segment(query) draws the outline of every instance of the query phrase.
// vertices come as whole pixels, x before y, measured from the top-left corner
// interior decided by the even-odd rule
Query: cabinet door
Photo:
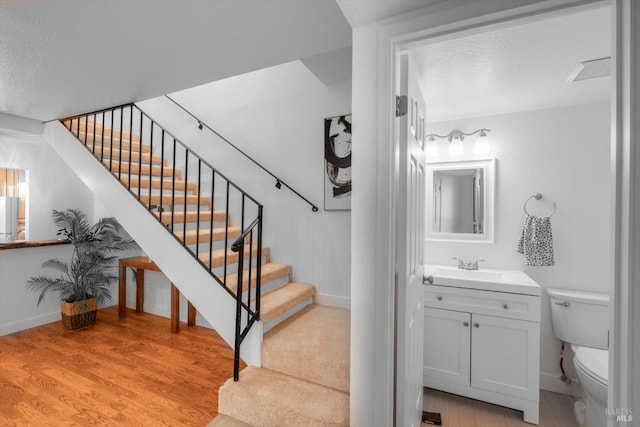
[[[517,397],[537,400],[539,391],[539,323],[526,321],[473,314],[472,319],[472,337],[471,386]]]
[[[471,343],[470,332],[470,325],[471,315],[468,313],[431,308],[424,308],[424,348],[423,355],[424,359],[423,376],[424,386],[429,387],[429,378],[433,378],[454,383],[469,385],[470,379],[470,347]]]

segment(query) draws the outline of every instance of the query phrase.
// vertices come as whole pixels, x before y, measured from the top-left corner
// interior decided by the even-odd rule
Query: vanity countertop
[[[72,243],[68,240],[38,240],[34,241],[20,240],[22,241],[4,242],[0,242],[0,250],[11,249],[17,249],[38,247],[69,244]]]
[[[449,265],[441,265],[425,264],[424,277],[433,276],[434,280],[433,285],[447,286],[519,294],[541,296],[541,288],[532,278],[522,271],[516,270],[481,269],[477,270],[465,270]]]

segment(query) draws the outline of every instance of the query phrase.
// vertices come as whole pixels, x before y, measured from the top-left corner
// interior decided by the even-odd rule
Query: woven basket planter
[[[97,308],[97,302],[96,298],[92,297],[85,300],[69,303],[61,300],[61,309],[63,326],[68,330],[76,330],[95,325],[96,320]]]

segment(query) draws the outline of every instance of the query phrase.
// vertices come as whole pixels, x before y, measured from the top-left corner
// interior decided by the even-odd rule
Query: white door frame
[[[426,38],[438,37],[551,12],[573,11],[577,8],[603,3],[612,5],[614,25],[614,56],[616,63],[616,72],[612,108],[612,163],[614,194],[611,204],[614,211],[612,218],[612,245],[615,249],[611,261],[612,322],[613,328],[611,352],[609,391],[609,408],[627,408],[640,410],[640,333],[632,325],[640,325],[640,310],[633,311],[633,306],[640,307],[640,292],[634,292],[633,283],[640,283],[640,270],[633,266],[640,266],[640,224],[634,220],[640,217],[640,172],[640,150],[636,150],[632,141],[638,140],[640,133],[640,58],[637,52],[640,47],[640,32],[633,30],[640,25],[640,5],[634,0],[613,0],[606,2],[595,0],[545,0],[522,7],[515,7],[522,3],[481,0],[457,7],[446,2],[422,9],[378,27],[377,59],[378,63],[377,124],[377,166],[378,182],[386,182],[377,189],[377,206],[382,209],[375,221],[383,248],[378,247],[375,271],[379,282],[376,288],[377,316],[375,324],[384,327],[377,330],[378,338],[376,348],[392,349],[394,341],[393,333],[394,307],[393,294],[387,283],[394,283],[395,261],[395,225],[398,173],[394,160],[397,151],[393,118],[394,84],[396,80],[394,59],[397,53]],[[383,389],[376,391],[376,398],[369,408],[362,405],[352,409],[352,419],[359,418],[358,410],[370,409],[379,425],[392,425],[393,379],[393,352],[388,350],[375,358],[374,365],[376,376],[374,382]],[[354,354],[351,362],[356,364],[358,355]],[[352,401],[359,401],[359,396],[352,396]]]

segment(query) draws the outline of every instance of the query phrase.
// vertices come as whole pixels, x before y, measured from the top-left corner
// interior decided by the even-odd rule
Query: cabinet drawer
[[[535,321],[540,322],[540,298],[536,296],[516,294],[434,285],[424,287],[424,306],[428,307],[462,311],[500,317]]]

